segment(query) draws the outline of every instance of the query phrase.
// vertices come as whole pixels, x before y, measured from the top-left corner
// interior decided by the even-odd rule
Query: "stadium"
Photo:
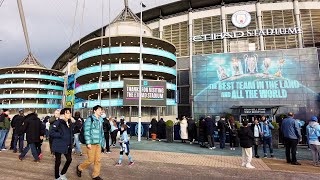
[[[158,72],[158,76],[167,81],[167,106],[161,110],[161,116],[174,117],[178,111],[178,116],[185,115],[192,116],[197,118],[205,115],[219,115],[232,112],[238,119],[249,119],[257,115],[266,115],[273,117],[278,114],[294,111],[297,118],[306,119],[313,115],[319,115],[319,61],[317,48],[320,41],[320,2],[310,0],[270,0],[248,1],[226,0],[182,0],[143,11],[144,33],[150,32],[152,36],[144,39],[149,46],[154,39],[158,44],[167,52],[176,55],[176,65],[174,58],[162,57],[163,69],[153,70],[152,74]],[[69,70],[74,73],[92,65],[85,63],[77,62],[78,48],[80,56],[92,49],[101,47],[100,40],[94,43],[95,39],[101,37],[101,30],[99,29],[82,38],[80,48],[77,42],[62,53],[51,68],[65,72]],[[145,114],[154,115],[159,113],[157,109],[144,109]],[[118,93],[120,100],[122,84],[113,90],[112,97]],[[115,111],[127,116],[128,111],[118,111],[122,106],[120,101]],[[89,100],[88,94],[92,94],[90,90],[80,95],[84,100]],[[125,43],[132,42],[137,46],[137,39],[125,38]],[[177,69],[176,74],[165,70],[166,68]],[[93,94],[91,98],[98,100],[98,96]],[[146,76],[151,76],[151,72],[146,70]],[[89,46],[88,41],[92,41],[89,49],[84,47]],[[249,86],[243,86],[249,82],[254,82]],[[91,81],[98,83],[97,77]],[[177,101],[177,111],[170,107],[175,107]],[[108,36],[107,27],[104,36]],[[130,73],[122,75],[130,77]],[[128,14],[125,10],[121,14]],[[131,22],[137,21],[134,17]],[[115,63],[120,63],[115,58]],[[108,40],[102,42],[108,44]],[[92,60],[96,64],[100,62]],[[176,87],[174,80],[176,75]]]

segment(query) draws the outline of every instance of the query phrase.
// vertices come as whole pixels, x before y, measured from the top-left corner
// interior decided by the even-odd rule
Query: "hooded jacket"
[[[240,145],[241,147],[246,148],[251,148],[253,144],[253,141],[254,137],[250,127],[241,127],[239,131]]]
[[[44,134],[45,133],[41,130],[42,124],[36,113],[30,113],[32,114],[28,114],[25,118],[25,120],[22,126],[21,132],[19,133],[26,133],[26,137],[28,144],[35,143],[41,142],[40,141],[40,136],[43,136]]]
[[[13,133],[16,134],[20,134],[21,129],[24,122],[25,116],[20,116],[22,115],[18,114],[14,116],[11,123],[11,127],[13,128]]]
[[[87,119],[84,124],[84,133],[85,141],[87,145],[90,144],[92,145],[97,144],[103,147],[105,142],[103,126],[103,118],[101,117],[98,119],[94,114],[87,118]],[[93,121],[90,119],[93,118]]]
[[[1,129],[8,130],[10,129],[10,119],[8,115],[4,113],[3,112],[0,116],[0,131]]]
[[[73,141],[73,134],[74,124],[70,122],[72,121],[70,120],[68,120],[68,125],[66,121],[62,119],[58,119],[58,120],[54,122],[51,129],[50,130],[50,136],[53,140],[52,141],[52,151],[55,152],[65,154],[67,154],[69,149],[71,150],[72,149]]]
[[[319,123],[312,121],[306,128],[307,132],[307,136],[309,140],[309,144],[311,144],[320,145],[320,143],[318,137],[320,137],[320,127]]]

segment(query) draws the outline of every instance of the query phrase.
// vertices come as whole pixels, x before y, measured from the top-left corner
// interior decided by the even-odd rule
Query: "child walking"
[[[242,165],[240,166],[252,169],[255,168],[255,167],[251,165],[252,155],[252,148],[254,136],[251,130],[248,126],[248,121],[244,120],[242,124],[243,124],[243,128],[242,126],[239,131],[240,145],[242,148]]]
[[[119,140],[120,148],[120,157],[118,163],[117,162],[116,166],[120,166],[122,165],[123,153],[124,153],[128,156],[129,162],[129,166],[133,165],[134,163],[130,154],[129,143],[129,139],[127,133],[127,128],[128,128],[124,121],[124,119],[121,119],[120,122],[120,136]]]

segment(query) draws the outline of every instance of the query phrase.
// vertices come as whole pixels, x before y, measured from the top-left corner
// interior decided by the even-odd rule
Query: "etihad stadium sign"
[[[261,29],[242,31],[224,32],[208,34],[198,35],[192,37],[192,41],[197,42],[206,41],[210,41],[228,39],[234,39],[247,37],[266,36],[274,36],[289,35],[302,34],[302,29],[297,27],[292,27],[294,28],[281,28],[269,29],[265,29],[259,30]]]

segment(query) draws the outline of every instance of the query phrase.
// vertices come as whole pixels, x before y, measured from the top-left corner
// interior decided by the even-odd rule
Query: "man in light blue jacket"
[[[264,158],[267,158],[267,145],[269,146],[270,154],[272,158],[274,157],[273,153],[272,140],[272,134],[271,130],[275,129],[274,128],[274,127],[268,120],[267,121],[265,116],[262,116],[260,124],[261,129],[263,138],[263,144]]]
[[[101,161],[101,149],[104,145],[105,143],[103,125],[103,118],[101,117],[102,111],[102,107],[98,105],[93,107],[93,110],[94,114],[88,117],[84,124],[84,136],[87,148],[88,158],[86,161],[76,167],[78,177],[82,177],[81,176],[82,171],[89,167],[93,162],[94,165],[92,177],[92,178],[96,180],[102,180],[102,178],[98,175],[100,175]]]
[[[310,147],[312,155],[314,166],[320,166],[319,158],[320,150],[320,143],[319,139],[320,135],[320,126],[318,122],[318,118],[315,116],[313,116],[310,121],[308,126],[307,127],[307,136],[309,140]]]

